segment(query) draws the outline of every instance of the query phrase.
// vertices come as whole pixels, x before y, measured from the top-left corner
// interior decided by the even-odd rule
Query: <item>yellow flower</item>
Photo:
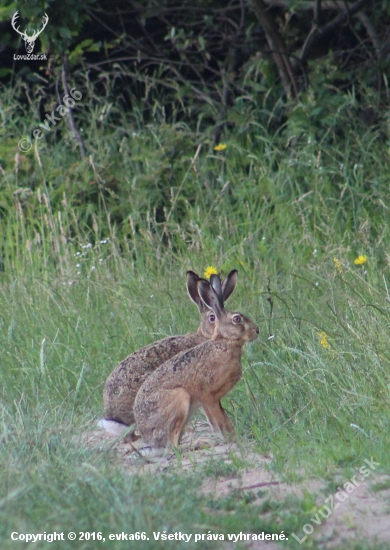
[[[218,272],[216,268],[212,266],[208,266],[205,271],[204,273],[204,277],[207,279],[210,279],[210,276],[214,274],[218,274]]]
[[[359,255],[354,261],[354,264],[357,265],[362,265],[366,263],[367,261],[367,256],[363,255]]]
[[[333,259],[335,267],[338,272],[338,273],[342,274],[343,272],[342,265],[339,259],[335,258]]]
[[[320,339],[320,344],[321,344],[323,348],[328,349],[332,348],[331,347],[328,341],[328,335],[324,332],[322,331],[318,333],[318,335]]]
[[[214,147],[214,151],[218,151],[217,152],[225,150],[227,147],[227,145],[223,143],[220,143]]]

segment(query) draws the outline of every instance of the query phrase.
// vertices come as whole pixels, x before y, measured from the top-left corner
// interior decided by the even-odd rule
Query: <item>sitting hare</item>
[[[185,426],[194,410],[200,407],[204,410],[212,427],[223,434],[234,433],[233,426],[219,400],[236,385],[242,375],[241,358],[243,344],[257,338],[259,330],[254,322],[240,313],[225,311],[218,289],[220,282],[212,276],[211,284],[202,278],[197,283],[199,295],[207,308],[216,315],[215,330],[212,338],[197,346],[180,353],[162,365],[145,380],[137,395],[134,406],[134,414],[137,427],[144,443],[150,447],[151,454],[161,454],[170,443],[174,448],[178,445]]]
[[[130,355],[117,366],[106,381],[103,395],[104,401],[104,418],[97,424],[115,435],[119,435],[134,423],[133,405],[138,391],[145,379],[163,363],[184,350],[194,347],[206,341],[212,337],[215,325],[215,315],[212,310],[205,306],[199,295],[197,284],[200,277],[192,271],[187,271],[187,289],[191,298],[197,305],[202,317],[200,325],[196,333],[190,333],[185,335],[168,337],[150,344]],[[213,283],[216,287],[221,303],[228,299],[237,284],[237,270],[232,270],[222,283],[218,275],[213,275]]]

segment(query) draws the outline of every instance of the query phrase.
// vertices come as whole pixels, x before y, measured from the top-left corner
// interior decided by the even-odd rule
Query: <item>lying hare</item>
[[[197,305],[202,317],[200,325],[196,333],[190,333],[185,335],[168,337],[148,345],[130,355],[117,366],[106,381],[103,395],[104,401],[104,418],[97,424],[115,435],[119,435],[134,423],[133,407],[137,392],[147,377],[166,361],[181,352],[205,342],[213,336],[215,325],[215,314],[204,304],[199,295],[197,284],[200,278],[195,272],[187,271],[187,289],[191,298]],[[213,275],[213,281],[221,303],[228,299],[237,284],[237,270],[232,270],[222,283],[218,275]]]
[[[215,329],[212,339],[177,355],[162,365],[145,380],[137,395],[134,406],[134,414],[137,427],[144,443],[151,448],[149,453],[160,454],[170,443],[174,448],[178,445],[185,426],[194,410],[201,406],[212,427],[223,434],[234,433],[233,426],[219,400],[236,385],[242,375],[241,358],[243,344],[257,338],[259,330],[254,322],[240,313],[225,311],[218,290],[219,282],[212,277],[211,284],[201,278],[198,282],[198,291],[203,302],[216,316]]]

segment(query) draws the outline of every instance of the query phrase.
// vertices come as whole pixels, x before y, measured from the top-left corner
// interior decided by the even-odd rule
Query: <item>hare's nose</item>
[[[258,335],[259,333],[259,329],[260,328],[256,327],[255,331]]]

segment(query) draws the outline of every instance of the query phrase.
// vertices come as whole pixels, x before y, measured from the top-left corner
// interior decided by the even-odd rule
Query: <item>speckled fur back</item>
[[[162,339],[143,348],[132,354],[122,361],[114,370],[109,377],[106,383],[103,396],[104,402],[104,416],[106,419],[113,420],[129,425],[134,423],[133,405],[137,392],[147,377],[160,365],[174,356],[183,351],[198,345],[206,341],[206,339],[202,334],[194,333],[181,336],[174,336]]]

